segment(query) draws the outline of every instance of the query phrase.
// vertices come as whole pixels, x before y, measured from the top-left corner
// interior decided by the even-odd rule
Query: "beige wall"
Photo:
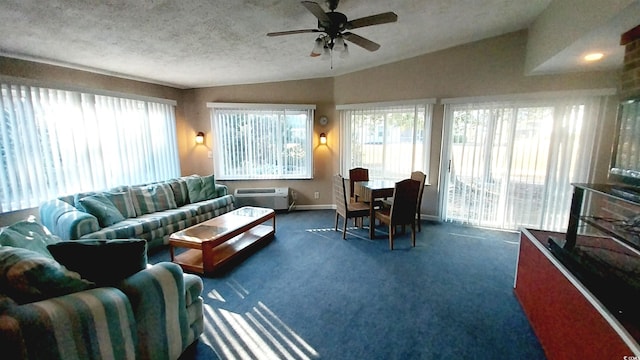
[[[525,30],[358,72],[332,78],[184,90],[23,61],[0,58],[0,74],[42,80],[57,83],[168,98],[177,100],[177,132],[182,175],[213,173],[213,160],[208,157],[212,141],[208,102],[226,102],[316,104],[316,121],[321,114],[329,117],[329,124],[325,127],[314,125],[314,179],[283,181],[229,181],[225,183],[232,189],[253,186],[290,186],[297,194],[296,204],[310,208],[331,206],[332,202],[331,176],[339,171],[339,129],[335,104],[341,104],[431,98],[463,97],[580,89],[618,88],[619,72],[596,72],[538,76],[524,76],[527,36]],[[438,174],[443,123],[443,106],[438,104],[434,110],[431,145],[431,164],[428,174],[432,185],[425,191],[423,214],[436,215],[438,207]],[[599,178],[606,177],[611,138],[606,132],[601,142],[596,172]],[[194,137],[199,130],[206,133],[205,145],[195,146]],[[318,146],[318,135],[321,131],[328,134],[328,146]],[[608,112],[608,122],[603,129],[613,128],[615,109]],[[12,215],[0,215],[0,227],[8,218]],[[320,199],[312,198],[315,191],[320,193]]]
[[[296,203],[310,207],[333,204],[332,193],[331,176],[338,172],[338,138],[334,135],[338,129],[333,100],[333,78],[318,79],[261,84],[215,87],[189,90],[185,107],[185,115],[187,122],[183,129],[186,134],[178,134],[188,139],[185,147],[180,149],[182,170],[183,174],[198,174],[205,175],[213,172],[213,159],[209,159],[207,154],[211,149],[212,142],[210,116],[210,109],[205,105],[209,102],[273,103],[292,104],[316,104],[314,132],[313,180],[294,180],[220,181],[228,186],[232,193],[236,188],[255,187],[288,186],[296,194]],[[192,139],[199,130],[206,133],[205,146],[195,145]],[[318,145],[320,132],[328,133],[328,145]],[[328,126],[322,127],[317,121],[321,115],[326,115],[330,120]],[[314,199],[314,192],[319,192],[319,199]]]

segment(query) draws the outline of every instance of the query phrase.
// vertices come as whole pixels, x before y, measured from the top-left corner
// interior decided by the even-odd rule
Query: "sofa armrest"
[[[74,293],[41,301],[21,305],[13,304],[0,310],[0,347],[3,357],[10,358],[53,359],[93,358],[116,359],[135,359],[137,336],[133,314],[127,296],[116,288],[102,287]]]
[[[123,280],[118,286],[128,297],[131,303],[138,330],[138,357],[148,359],[177,359],[193,340],[189,333],[189,324],[186,309],[184,275],[183,271],[177,264],[168,262],[161,262],[135,274]]]
[[[226,185],[220,184],[215,184],[215,186],[216,196],[219,197],[224,196],[228,194],[228,188]]]
[[[42,204],[39,209],[40,222],[54,234],[65,240],[75,240],[80,239],[83,235],[98,231],[100,228],[97,218],[90,214],[81,211],[69,204],[59,199],[53,199]]]

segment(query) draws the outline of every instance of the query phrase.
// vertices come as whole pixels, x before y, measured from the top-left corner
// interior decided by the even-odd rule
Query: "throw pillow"
[[[126,220],[122,214],[109,198],[102,194],[97,194],[79,199],[79,204],[75,205],[82,210],[91,214],[96,217],[100,226],[104,228],[124,220]]]
[[[34,221],[28,220],[20,221],[0,230],[0,245],[28,249],[34,251],[50,258],[52,257],[46,246],[60,241],[60,238],[50,233],[48,229],[42,225]]]
[[[112,285],[133,274],[146,268],[147,264],[146,241],[142,239],[91,240],[81,240],[63,241],[50,245],[48,249],[56,260],[68,269],[79,273],[83,278],[94,282],[100,286]]]
[[[188,189],[186,180],[182,178],[174,179],[168,182],[173,192],[177,208],[190,203],[190,200],[188,194]]]
[[[211,199],[216,197],[215,180],[214,174],[207,176],[193,176],[185,177],[187,184],[190,202],[193,203],[206,200]]]
[[[165,210],[177,208],[171,185],[165,183],[158,183],[149,185],[131,188],[131,192],[137,216]]]
[[[116,207],[125,218],[133,218],[137,217],[131,194],[128,187],[124,186],[118,188],[112,189],[103,193]]]
[[[38,301],[96,287],[93,283],[81,278],[79,274],[68,270],[51,258],[30,250],[8,246],[0,246],[0,292],[9,296],[16,302],[20,304]]]

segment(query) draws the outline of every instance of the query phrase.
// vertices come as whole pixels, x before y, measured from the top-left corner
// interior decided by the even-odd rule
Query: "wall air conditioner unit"
[[[234,193],[237,208],[244,206],[253,206],[269,208],[276,210],[285,210],[289,208],[290,203],[289,188],[287,187],[279,187],[275,188],[246,188],[236,189]]]

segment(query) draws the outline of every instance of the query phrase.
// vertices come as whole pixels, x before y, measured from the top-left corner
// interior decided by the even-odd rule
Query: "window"
[[[44,201],[67,194],[124,185],[163,180],[180,175],[175,126],[175,102],[161,99],[133,99],[18,84],[6,81],[0,84],[0,109],[2,113],[0,128],[0,212],[4,212],[36,207]]]
[[[216,155],[214,163],[216,178],[224,180],[255,179],[312,179],[313,158],[312,145],[314,105],[288,105],[209,103],[214,140],[213,148]]]
[[[369,168],[369,177],[396,180],[408,178],[412,171],[422,171],[427,173],[429,161],[431,118],[433,99],[396,103],[386,103],[343,105],[338,106],[342,128],[341,146],[342,152],[342,172],[346,174],[350,168],[359,167]]]
[[[446,221],[460,222],[480,226],[515,230],[522,226],[558,231],[566,231],[572,194],[571,182],[589,182],[591,162],[594,156],[596,135],[606,98],[589,93],[585,95],[557,93],[552,96],[543,94],[531,99],[517,99],[510,97],[504,100],[488,101],[479,101],[472,99],[445,99],[445,134],[442,172],[444,188],[443,214]]]

